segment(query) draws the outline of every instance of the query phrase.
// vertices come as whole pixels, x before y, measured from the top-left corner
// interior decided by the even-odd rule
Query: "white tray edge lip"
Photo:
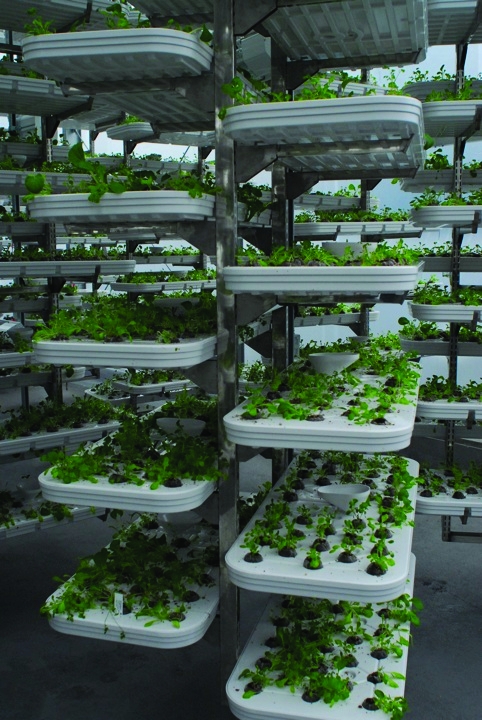
[[[30,449],[44,449],[62,445],[62,441],[70,444],[80,442],[97,438],[103,434],[115,431],[120,425],[119,421],[111,420],[107,423],[103,424],[98,424],[92,423],[90,427],[82,428],[63,429],[53,433],[39,433],[24,437],[0,441],[0,455],[20,452],[24,452]]]
[[[76,261],[68,260],[45,261],[12,261],[0,262],[0,275],[7,277],[22,275],[26,275],[42,277],[46,276],[59,275],[66,273],[81,275],[93,275],[98,266],[102,272],[127,272],[134,271],[136,265],[135,260],[80,260]]]
[[[417,319],[428,320],[434,319],[435,320],[445,321],[449,322],[452,319],[458,319],[462,321],[470,322],[473,318],[474,313],[478,312],[482,312],[482,306],[473,306],[458,304],[449,304],[433,305],[416,303],[412,301],[408,301],[408,307],[413,317]]]
[[[428,418],[453,419],[466,419],[469,412],[475,411],[476,417],[480,418],[482,411],[482,402],[474,401],[468,401],[467,403],[453,402],[449,402],[444,400],[426,401],[419,400],[417,407],[417,415]]]
[[[462,222],[470,224],[475,212],[482,212],[482,205],[470,205],[438,206],[434,206],[425,206],[411,211],[412,221],[414,225],[428,227],[450,227]]]
[[[267,647],[261,642],[271,630],[272,625],[268,618],[277,603],[272,598],[268,603],[261,618],[257,623],[241,653],[226,684],[226,693],[230,708],[234,715],[242,720],[321,720],[320,709],[318,702],[312,705],[301,701],[299,697],[289,692],[287,688],[283,689],[271,688],[245,702],[240,691],[239,674],[246,666],[252,663],[246,659],[256,656],[260,656],[262,648]],[[335,720],[350,720],[354,717],[355,703],[357,707],[363,698],[356,692],[356,685],[351,695],[352,701],[345,701],[338,703],[332,708],[322,706],[325,710],[323,717]],[[415,571],[415,558],[412,553],[410,557],[409,577],[405,591],[412,594]],[[408,656],[408,650],[406,649],[400,661],[394,661],[393,667],[405,675]],[[403,694],[405,683],[400,680],[400,685],[392,694]],[[362,691],[368,696],[369,687]],[[375,686],[369,688],[373,692]],[[278,697],[278,702],[272,701]]]
[[[468,495],[463,499],[455,499],[449,496],[439,495],[432,497],[423,497],[418,493],[416,503],[416,513],[420,514],[443,515],[462,517],[466,508],[470,508],[472,517],[482,517],[482,496],[476,496]]]
[[[111,485],[105,480],[102,485],[94,484],[84,480],[69,484],[64,484],[59,480],[52,478],[50,469],[39,475],[39,484],[46,499],[67,504],[79,504],[97,507],[115,507],[121,509],[129,509],[147,512],[181,512],[196,508],[204,502],[215,490],[217,483],[213,481],[201,481],[183,480],[184,484],[181,488],[166,488],[162,486],[156,490],[151,490],[149,485],[138,486],[129,484],[122,486]]]

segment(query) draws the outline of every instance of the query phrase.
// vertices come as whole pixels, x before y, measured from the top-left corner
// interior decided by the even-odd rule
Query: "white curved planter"
[[[20,367],[28,365],[32,362],[33,352],[0,352],[0,367],[5,368],[11,368]]]
[[[436,400],[432,402],[424,401],[419,401],[417,407],[417,415],[423,418],[440,419],[466,420],[470,412],[475,412],[475,419],[482,419],[482,402],[473,401],[471,400],[465,403],[459,402],[450,402],[443,400]]]
[[[88,194],[67,194],[36,197],[28,206],[31,217],[48,222],[76,222],[90,224],[118,221],[131,223],[140,222],[190,220],[202,220],[213,215],[215,200],[214,196],[205,195],[200,198],[192,198],[184,191],[155,190],[146,192],[128,191],[120,195],[108,193],[102,197],[99,203],[93,203],[88,200]]]
[[[84,31],[73,36],[67,32],[27,37],[22,40],[23,58],[27,66],[55,80],[73,85],[77,83],[114,82],[134,80],[140,83],[149,80],[153,81],[161,77],[180,77],[186,75],[197,75],[210,69],[214,52],[194,34],[172,29],[151,27],[125,29]]]
[[[35,6],[40,16],[53,21],[53,25],[57,30],[78,20],[86,8],[84,0],[38,0]],[[7,0],[0,0],[0,14],[5,27],[20,32],[25,32],[25,23],[31,23],[32,19],[28,12],[32,5],[30,0],[16,0],[14,4]],[[92,6],[91,23],[104,25],[104,18],[96,11],[101,9],[105,10],[110,4],[109,0],[93,0]]]
[[[18,170],[0,170],[0,192],[21,195],[26,194],[28,191],[25,185],[25,178],[33,172]],[[75,174],[47,172],[42,173],[45,177],[46,182],[51,184],[53,194],[63,193],[66,189],[66,183],[70,178],[75,184],[89,179],[89,175],[75,173]]]
[[[360,167],[368,168],[374,164],[388,162],[388,167],[419,167],[423,161],[422,137],[423,133],[422,104],[416,99],[405,97],[381,96],[364,96],[364,97],[288,102],[262,103],[228,108],[224,122],[224,128],[227,135],[241,144],[252,145],[256,143],[269,146],[277,145],[281,146],[304,143],[333,143],[333,148],[339,143],[352,146],[359,142],[380,140],[385,141],[390,140],[394,147],[390,152],[379,148],[372,153],[364,153],[359,157]],[[335,169],[340,165],[347,169],[354,160],[327,149],[324,153],[320,151],[320,155],[283,158],[284,162],[291,167],[308,166]],[[409,147],[403,152],[394,149],[402,141],[406,141]],[[356,156],[356,152],[347,153],[340,154]]]
[[[121,381],[114,381],[113,386],[117,389],[131,395],[142,395],[161,394],[178,391],[188,387],[192,387],[193,384],[190,380],[187,379],[183,380],[166,381],[162,383],[156,383],[137,385]]]
[[[175,4],[172,0],[138,0],[135,6],[148,15],[157,14],[163,16],[172,16],[174,7],[178,14],[187,14],[195,17],[197,13],[204,15],[213,13],[214,9],[214,5],[213,0],[176,0]]]
[[[469,306],[454,304],[430,305],[418,304],[409,301],[408,305],[411,315],[415,318],[423,321],[444,322],[452,322],[469,323],[473,321],[474,317],[474,313],[479,313],[479,321],[482,321],[482,306]]]
[[[103,609],[90,609],[85,612],[85,617],[75,617],[73,621],[68,620],[65,615],[57,615],[49,620],[50,625],[55,631],[77,636],[117,642],[161,649],[171,649],[185,647],[198,642],[205,634],[215,617],[219,598],[219,590],[217,586],[200,589],[204,597],[188,607],[185,612],[186,616],[178,629],[168,622],[154,624],[149,627],[145,627],[145,623],[152,618],[144,616],[136,617],[134,613],[123,615],[118,615]]]
[[[380,661],[370,656],[370,644],[366,641],[352,649],[357,660],[358,666],[346,673],[354,683],[348,698],[331,706],[322,701],[311,703],[302,700],[302,692],[298,687],[293,691],[287,686],[283,687],[269,686],[260,693],[249,698],[242,698],[247,681],[239,676],[245,668],[255,670],[258,659],[264,655],[267,649],[266,639],[276,635],[276,629],[272,622],[272,618],[281,615],[281,599],[271,598],[241,654],[227,683],[226,690],[229,706],[233,715],[242,720],[352,720],[359,718],[366,720],[373,715],[378,720],[389,717],[380,711],[374,713],[360,708],[365,698],[372,697],[377,686],[367,680],[367,675],[382,669],[385,673],[396,672],[405,677],[408,658],[408,647],[400,646],[402,653],[400,658],[389,657],[385,660]],[[373,635],[377,627],[378,617],[375,612],[371,618],[362,618],[362,626],[369,635]],[[415,556],[410,557],[410,571],[404,592],[412,594],[415,574]],[[390,696],[398,696],[403,695],[405,684],[404,680],[397,680],[397,688],[393,689],[383,685],[383,691]],[[408,636],[410,628],[406,624],[402,627]],[[327,655],[328,664],[332,659]]]
[[[216,280],[212,281],[188,281],[149,283],[133,283],[111,282],[110,285],[113,290],[121,292],[146,293],[157,293],[173,291],[206,290],[214,290],[216,287]]]
[[[52,515],[44,516],[42,521],[35,519],[26,519],[18,509],[13,511],[15,522],[14,526],[4,527],[0,527],[0,540],[5,539],[11,539],[29,534],[32,532],[49,529],[80,521],[89,519],[96,516],[99,513],[92,512],[90,508],[85,508],[71,507],[72,517],[60,520],[56,520]],[[33,504],[29,504],[31,508]]]
[[[477,106],[481,104],[481,100],[462,100],[460,101],[447,101],[429,102],[423,104],[423,116],[426,133],[437,139],[440,144],[453,142],[454,138],[464,132],[471,124],[475,118]],[[476,140],[480,138],[481,130],[477,130],[469,139]]]
[[[301,527],[306,536],[297,545],[295,558],[280,557],[276,549],[264,545],[259,551],[264,559],[258,563],[248,562],[244,559],[249,550],[242,546],[245,536],[263,516],[266,506],[273,500],[280,500],[280,493],[275,490],[269,493],[266,499],[255,513],[226,555],[226,564],[230,580],[238,586],[252,591],[322,598],[326,598],[334,601],[345,600],[364,602],[383,601],[392,599],[404,592],[410,565],[410,557],[413,529],[409,524],[399,528],[389,526],[393,534],[390,550],[394,553],[395,565],[382,576],[376,577],[364,572],[369,563],[367,556],[372,545],[365,535],[364,542],[356,552],[357,562],[346,564],[337,561],[338,553],[322,552],[320,556],[324,567],[315,571],[304,568],[303,561],[311,545],[316,539],[316,528]],[[299,500],[289,504],[287,517],[292,520],[296,517],[298,506],[307,505],[315,519],[328,504],[319,497],[316,486],[312,480],[304,480],[305,489],[298,492]],[[337,510],[333,522],[335,534],[327,538],[331,547],[340,544],[344,522],[347,516],[344,512]],[[413,486],[409,491],[412,510],[407,519],[414,519],[417,487]],[[372,502],[366,513],[367,518],[376,518],[379,512],[377,502]],[[412,477],[418,477],[418,463],[409,459],[408,471]],[[384,486],[383,477],[376,483]]]
[[[94,260],[66,261],[57,260],[53,261],[14,261],[0,262],[0,276],[5,277],[39,277],[91,276],[95,275],[98,270],[101,273],[122,273],[133,272],[135,269],[135,260]]]
[[[353,0],[347,6],[337,3],[301,3],[279,6],[264,19],[262,24],[271,37],[275,37],[283,52],[292,60],[321,59],[341,60],[344,67],[365,67],[368,56],[375,65],[412,63],[421,61],[424,57],[428,42],[426,3],[421,0],[408,0],[396,6],[396,13],[392,4],[384,2],[378,3]]]
[[[116,421],[109,421],[108,423],[102,424],[98,424],[92,423],[87,427],[77,429],[71,428],[50,433],[45,432],[33,434],[29,436],[0,441],[0,456],[32,451],[43,450],[56,447],[78,447],[81,443],[93,440],[97,440],[106,434],[112,432],[118,428],[120,423]],[[82,505],[89,505],[89,503],[79,503]],[[65,504],[70,504],[67,500]],[[77,504],[74,500],[73,504]]]
[[[364,235],[390,236],[409,235],[418,236],[421,231],[410,222],[403,222],[386,221],[382,222],[324,222],[302,223],[294,223],[294,236],[297,238],[308,238],[329,235],[345,234]]]
[[[91,341],[39,341],[34,344],[34,362],[39,363],[51,363],[57,365],[80,363],[88,366],[121,368],[130,367],[153,369],[154,368],[181,368],[190,367],[198,364],[213,357],[215,353],[216,337],[208,337],[203,339],[188,340],[173,344],[163,344],[146,341],[134,341],[130,343],[99,343]]]
[[[148,257],[144,256],[135,256],[136,263],[137,265],[150,264],[158,265],[163,264],[178,266],[193,266],[198,263],[202,262],[202,254],[188,255],[168,255],[156,254],[155,248],[150,248],[151,253]]]
[[[443,92],[448,91],[456,93],[456,84],[455,80],[432,81],[434,80],[407,84],[403,89],[404,94],[405,94],[418,99],[423,102],[430,93],[435,92]],[[473,80],[471,86],[473,91],[475,91],[478,95],[482,90],[482,81],[478,80]]]
[[[479,212],[479,219],[477,227],[481,227],[482,223],[482,205],[454,205],[452,206],[424,206],[411,211],[412,221],[417,226],[427,228],[454,227],[458,227],[471,228],[474,218],[475,213]]]
[[[88,97],[76,95],[68,97],[64,96],[60,88],[51,80],[47,80],[13,76],[2,76],[0,78],[0,105],[2,112],[31,115],[33,111],[39,116],[56,115],[72,111],[87,102]]]
[[[305,295],[335,292],[354,293],[399,293],[412,290],[417,282],[419,266],[364,267],[360,266],[312,267],[305,266],[283,267],[240,267],[225,267],[223,274],[228,289],[236,293],[280,293],[291,292]]]
[[[306,193],[295,199],[294,204],[296,209],[313,210],[319,209],[326,210],[342,210],[356,208],[360,207],[360,197],[355,197],[328,195],[313,193]],[[266,193],[270,196],[271,194]]]
[[[52,373],[47,370],[45,371],[30,372],[28,373],[16,372],[9,375],[0,377],[0,390],[40,385],[43,385],[52,380]],[[62,371],[62,382],[70,382],[84,378],[85,374],[85,367],[76,367],[70,377],[68,378],[65,370]]]
[[[110,484],[108,477],[99,477],[96,484],[84,480],[64,485],[61,480],[52,477],[50,469],[39,476],[39,482],[44,498],[56,502],[68,504],[78,504],[96,507],[108,507],[141,512],[160,513],[172,513],[188,511],[200,506],[214,491],[217,483],[210,481],[195,481],[187,479],[182,479],[182,486],[177,488],[170,488],[162,486],[155,490],[151,489],[149,484],[139,486],[131,484]],[[76,498],[83,498],[79,502]]]

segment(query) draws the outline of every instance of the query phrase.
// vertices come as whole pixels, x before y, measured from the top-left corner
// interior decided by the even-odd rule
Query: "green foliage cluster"
[[[482,465],[472,460],[466,468],[458,464],[454,464],[438,469],[431,468],[424,464],[421,465],[420,472],[420,476],[418,480],[420,494],[424,497],[442,496],[449,494],[456,499],[462,500],[468,495],[474,496],[479,495],[482,488]]]
[[[450,331],[449,326],[441,327],[434,322],[424,322],[410,321],[406,318],[400,318],[398,322],[400,326],[400,336],[406,339],[415,341],[438,340],[448,342],[450,338]],[[459,341],[480,344],[482,343],[482,330],[476,328],[475,330],[465,326],[461,326],[459,332]]]
[[[9,490],[2,490],[0,493],[0,525],[7,528],[15,526],[16,522],[23,519],[32,520],[36,520],[42,523],[48,517],[52,517],[59,522],[65,519],[73,518],[72,509],[65,505],[44,500],[35,500],[31,502],[26,502],[16,497]]]
[[[154,299],[144,298],[135,303],[131,302],[124,296],[100,296],[91,299],[88,309],[80,308],[67,308],[52,315],[47,325],[38,328],[34,336],[34,342],[45,340],[78,340],[87,339],[99,342],[117,342],[137,340],[147,340],[164,343],[173,343],[183,339],[212,334],[216,332],[216,300],[211,294],[201,294],[199,303],[186,308],[169,308],[165,309],[157,307]]]
[[[86,247],[81,245],[77,245],[66,249],[61,249],[57,248],[53,251],[48,251],[36,246],[23,245],[22,247],[13,249],[7,248],[0,249],[0,262],[37,261],[56,261],[103,260],[110,260],[125,259],[125,253],[122,249],[110,248]]]
[[[167,622],[179,628],[192,604],[198,600],[204,588],[215,585],[208,560],[217,553],[214,536],[204,527],[192,532],[189,539],[183,537],[189,548],[182,549],[178,538],[160,526],[154,516],[142,516],[139,522],[116,533],[109,546],[92,555],[82,559],[73,577],[64,582],[65,578],[55,578],[64,583],[59,590],[41,609],[41,614],[51,617],[62,615],[74,622],[76,618],[84,618],[90,609],[102,609],[110,611],[105,630],[116,624],[115,593],[122,593],[124,612],[145,621],[144,626],[148,627],[160,622]]]
[[[459,304],[471,306],[477,306],[482,305],[482,289],[470,286],[463,286],[452,292],[447,286],[441,287],[440,283],[435,275],[428,280],[419,282],[413,293],[413,302],[419,304],[435,305],[452,304]]]
[[[478,382],[471,380],[467,383],[463,385],[457,385],[442,376],[434,375],[428,379],[420,386],[419,399],[425,401],[443,400],[449,402],[466,402],[472,400],[481,402],[482,398],[482,382]]]
[[[459,195],[456,193],[446,193],[442,191],[438,191],[432,188],[427,188],[421,195],[414,198],[410,201],[410,205],[415,209],[427,206],[457,206],[478,205],[482,205],[482,189],[478,188],[466,193]]]

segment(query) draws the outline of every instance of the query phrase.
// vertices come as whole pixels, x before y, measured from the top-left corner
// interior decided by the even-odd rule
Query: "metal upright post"
[[[273,200],[272,213],[272,247],[287,247],[289,243],[286,177],[286,168],[281,162],[277,161],[273,164],[272,173],[272,196]],[[272,356],[273,370],[283,370],[289,363],[289,348],[293,346],[289,339],[290,333],[289,311],[287,307],[282,307],[272,313]],[[286,57],[272,39],[271,44],[271,84],[273,92],[286,93]],[[272,482],[276,482],[287,467],[289,461],[288,450],[281,449],[273,451],[272,462]]]
[[[214,0],[214,58],[216,154],[216,185],[222,188],[216,199],[217,322],[218,326],[217,347],[218,379],[218,416],[219,460],[228,477],[220,483],[219,495],[220,577],[220,647],[221,689],[235,663],[239,648],[239,591],[229,580],[224,558],[227,551],[238,536],[237,506],[239,486],[236,446],[227,439],[223,419],[224,415],[234,407],[237,401],[237,341],[234,294],[226,289],[223,277],[223,267],[234,265],[237,233],[237,215],[234,158],[234,143],[224,134],[222,121],[218,118],[221,108],[232,103],[222,91],[222,85],[231,81],[234,75],[234,0]]]

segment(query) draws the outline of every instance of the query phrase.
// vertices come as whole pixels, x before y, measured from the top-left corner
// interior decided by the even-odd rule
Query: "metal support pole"
[[[227,439],[223,419],[224,415],[234,407],[237,401],[237,338],[234,294],[226,289],[223,277],[223,267],[235,264],[235,252],[237,237],[237,213],[234,158],[234,143],[224,134],[222,121],[218,118],[220,109],[232,102],[222,91],[222,85],[231,81],[235,73],[234,10],[234,0],[215,0],[214,7],[215,91],[216,172],[216,185],[222,188],[216,199],[217,320],[218,324],[217,351],[218,375],[218,425],[219,459],[227,476],[220,484],[219,495],[220,577],[220,682],[222,702],[226,703],[224,689],[225,683],[236,661],[239,649],[239,591],[229,580],[224,558],[227,551],[238,536],[237,504],[239,489],[238,468],[235,445]]]

